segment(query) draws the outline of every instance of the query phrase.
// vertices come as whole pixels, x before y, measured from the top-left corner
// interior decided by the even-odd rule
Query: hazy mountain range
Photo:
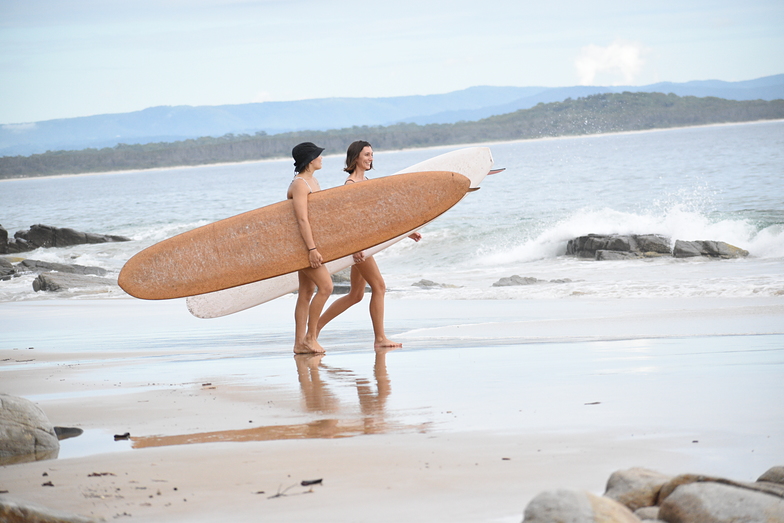
[[[53,150],[77,150],[87,148],[112,147],[119,143],[168,142],[205,136],[222,136],[229,133],[235,134],[276,133],[300,130],[321,130],[345,128],[355,126],[375,126],[406,122],[421,124],[472,121],[529,108],[541,103],[548,103],[600,93],[629,91],[674,93],[680,96],[715,97],[737,100],[763,100],[784,99],[784,74],[746,81],[728,82],[715,80],[674,83],[666,82],[642,86],[508,87],[479,86],[444,94],[379,98],[332,98],[215,106],[160,106],[129,113],[98,115],[0,126],[0,156],[28,155]]]

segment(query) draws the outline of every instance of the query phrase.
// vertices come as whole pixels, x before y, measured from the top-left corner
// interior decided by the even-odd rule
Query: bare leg
[[[362,300],[365,292],[365,286],[366,282],[355,265],[351,267],[350,278],[350,289],[349,293],[335,300],[321,316],[318,322],[318,328],[319,332],[323,329],[325,325],[349,308]]]
[[[297,305],[295,311],[296,335],[299,335],[305,328],[305,324],[307,329],[302,338],[295,339],[294,353],[321,353],[326,351],[317,341],[318,333],[318,320],[324,306],[332,291],[333,286],[329,273],[325,266],[314,269],[304,269],[299,271],[300,285],[300,293],[303,289],[307,291],[308,298],[302,300],[302,296],[298,296]],[[318,287],[314,297],[313,295],[313,287]]]
[[[310,302],[316,287],[312,280],[305,275],[302,270],[298,272],[299,286],[297,300],[295,308],[295,334],[294,353],[309,353],[314,352],[305,347],[305,336],[307,331],[308,313]]]
[[[365,261],[355,266],[371,288],[370,314],[374,332],[375,340],[374,344],[375,348],[400,348],[403,344],[393,342],[386,337],[384,327],[384,303],[386,288],[383,278],[373,257],[369,256]]]

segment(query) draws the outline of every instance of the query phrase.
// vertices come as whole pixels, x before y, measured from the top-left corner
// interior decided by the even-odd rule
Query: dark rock
[[[16,275],[17,271],[16,267],[10,262],[4,258],[0,258],[0,281],[9,280]]]
[[[333,274],[331,276],[333,283],[350,283],[350,273],[351,267],[344,269]]]
[[[596,259],[597,251],[613,251],[639,254],[649,256],[659,254],[671,254],[670,239],[664,236],[651,234],[643,235],[606,235],[588,234],[568,241],[566,254],[584,258],[591,258]]]
[[[8,234],[7,230],[0,225],[0,254],[8,254]]]
[[[14,236],[15,242],[8,242],[8,248],[11,250],[13,243],[18,244],[12,248],[20,249],[26,246],[30,250],[42,247],[64,247],[73,245],[102,243],[109,242],[130,241],[130,238],[114,235],[107,235],[81,232],[68,228],[59,228],[46,225],[37,224],[32,226],[27,230],[17,231]],[[20,250],[16,250],[12,252],[24,252]]]
[[[761,492],[720,483],[709,481],[679,485],[660,505],[659,518],[670,523],[719,523],[752,522],[784,522],[784,499]]]
[[[37,405],[26,399],[5,394],[0,394],[0,465],[30,461],[56,458],[59,451],[59,442],[54,429],[45,414]]]
[[[84,275],[90,274],[99,276],[103,276],[108,272],[104,269],[99,267],[78,265],[74,264],[64,264],[28,259],[21,261],[18,265],[32,272],[38,272],[55,271],[63,273],[79,274]]]
[[[652,234],[645,235],[635,235],[634,237],[639,251],[647,254],[651,253],[666,254],[671,254],[672,250],[670,243],[671,243],[671,239],[664,236]]]
[[[53,292],[67,290],[73,288],[88,288],[100,285],[117,285],[117,281],[111,279],[94,277],[90,276],[55,272],[46,272],[38,275],[32,284],[34,291],[49,291]]]
[[[587,492],[579,492],[567,490],[559,490],[555,491],[545,491],[533,498],[524,511],[524,523],[549,523],[558,522],[581,523],[639,523],[640,521],[629,509],[609,498],[596,496]]]
[[[448,284],[439,283],[429,280],[425,279],[421,279],[421,280],[412,284],[412,286],[415,286],[423,288],[457,288],[457,286]]]
[[[20,253],[30,251],[36,248],[25,239],[9,238],[8,242],[6,246],[6,252],[9,254]]]
[[[496,282],[491,285],[495,287],[508,286],[530,285],[543,282],[546,280],[540,280],[536,278],[532,277],[522,277],[518,275],[514,275],[510,277],[504,277],[500,279]]]
[[[634,511],[643,507],[648,507],[656,505],[660,489],[665,484],[672,479],[671,477],[651,470],[636,467],[626,470],[617,471],[612,474],[607,483],[604,495],[619,502]]]
[[[634,252],[615,251],[607,250],[597,250],[595,254],[595,260],[600,261],[613,261],[635,259],[641,258],[643,256],[641,254]]]
[[[597,250],[602,250],[629,252],[635,252],[637,249],[636,242],[632,236],[610,235],[602,235],[591,234],[572,239],[567,244],[567,250],[566,254],[584,258],[595,258]]]
[[[717,241],[690,241],[676,240],[673,251],[673,255],[677,258],[704,256],[727,259],[732,258],[736,258],[748,256],[748,251],[739,248],[723,242]]]
[[[54,429],[57,436],[58,440],[63,441],[61,440],[77,437],[83,434],[83,429],[74,427],[63,427],[55,426]]]

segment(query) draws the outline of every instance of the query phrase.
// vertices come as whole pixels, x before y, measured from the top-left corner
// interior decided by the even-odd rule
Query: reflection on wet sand
[[[365,434],[375,434],[413,430],[422,430],[422,426],[412,426],[391,422],[386,419],[385,406],[391,391],[391,383],[386,366],[386,351],[376,351],[374,368],[375,392],[369,379],[358,376],[352,371],[322,364],[323,354],[305,354],[294,357],[305,412],[332,414],[332,416],[307,423],[291,425],[277,425],[238,430],[233,430],[166,436],[153,436],[132,438],[132,448],[139,448],[213,442],[231,442],[295,439],[332,438],[348,437]],[[339,399],[328,387],[330,378],[356,386],[361,416],[352,415],[351,410],[341,406]],[[340,419],[349,415],[350,419]]]

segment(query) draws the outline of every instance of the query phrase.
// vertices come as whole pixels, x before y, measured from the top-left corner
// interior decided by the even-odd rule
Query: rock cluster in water
[[[706,240],[692,241],[676,240],[673,245],[671,238],[665,236],[653,234],[639,235],[604,235],[588,234],[568,241],[566,254],[582,258],[601,260],[617,260],[669,256],[678,258],[697,257],[704,257],[728,259],[748,256],[749,252],[724,242]]]
[[[111,242],[130,241],[127,237],[115,235],[97,234],[77,231],[69,228],[61,228],[38,224],[26,230],[17,231],[11,239],[8,235],[8,231],[0,225],[0,254],[8,254],[31,251],[43,247],[64,247],[74,245]]]
[[[542,492],[531,500],[524,512],[524,523],[551,523],[556,521],[579,523],[691,523],[784,522],[784,466],[777,466],[768,470],[754,482],[742,482],[702,475],[686,474],[673,477],[642,468],[634,468],[613,473],[609,479],[603,496],[597,496],[586,491],[556,490]]]
[[[56,263],[27,259],[15,264],[10,259],[0,258],[0,281],[10,279],[21,274],[32,273],[39,274],[32,284],[34,291],[57,291],[71,288],[88,287],[99,285],[116,285],[116,280],[103,278],[107,272],[104,268],[69,264]],[[9,238],[7,230],[0,226],[0,254],[12,254],[30,251],[38,248],[65,247],[74,245],[129,241],[128,237],[113,235],[87,233],[68,228],[59,228],[40,224],[31,226],[30,229],[17,231],[13,238]]]

